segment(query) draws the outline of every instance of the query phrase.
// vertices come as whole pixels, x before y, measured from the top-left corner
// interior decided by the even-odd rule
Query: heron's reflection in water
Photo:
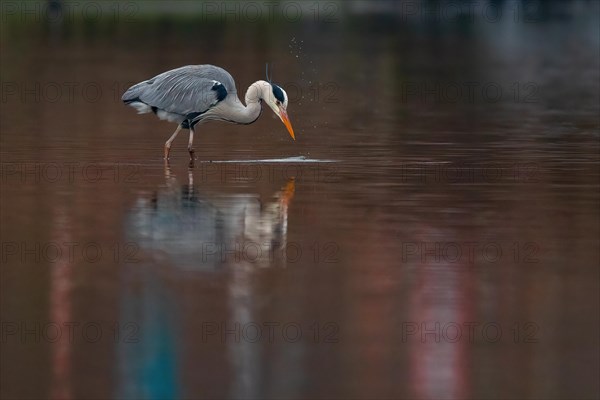
[[[140,196],[129,214],[126,224],[127,240],[139,246],[141,262],[124,268],[121,302],[121,319],[124,324],[134,321],[138,324],[139,342],[134,345],[123,343],[119,346],[120,398],[175,398],[185,396],[195,389],[211,387],[220,379],[228,391],[211,393],[206,395],[233,397],[258,397],[266,371],[261,368],[264,349],[254,343],[228,337],[225,341],[217,335],[214,343],[203,339],[204,323],[226,324],[228,330],[260,320],[256,278],[257,269],[273,266],[285,266],[287,235],[288,209],[295,192],[295,179],[281,180],[281,188],[262,202],[258,190],[245,188],[242,193],[228,194],[226,184],[220,185],[217,192],[208,189],[212,184],[193,182],[199,175],[198,170],[188,169],[183,185],[167,166],[165,172],[166,185],[155,192]],[[298,356],[286,352],[279,356],[293,364]],[[225,352],[228,356],[212,358],[215,350]]]
[[[166,188],[157,192],[153,196],[139,198],[137,204],[128,221],[129,238],[134,241],[144,250],[180,269],[204,271],[214,270],[226,264],[250,263],[262,267],[282,265],[287,241],[287,223],[288,207],[294,195],[295,183],[293,177],[265,203],[257,193],[232,194],[203,192],[201,188],[194,186],[194,170],[190,167],[187,174],[187,183],[181,186],[169,167],[165,167]]]

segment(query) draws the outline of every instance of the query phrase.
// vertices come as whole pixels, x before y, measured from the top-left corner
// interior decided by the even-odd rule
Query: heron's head
[[[263,99],[266,103],[283,122],[292,138],[295,140],[295,137],[293,129],[287,113],[288,99],[287,93],[280,87],[273,83],[268,82],[268,88],[266,88],[269,93],[264,93]]]

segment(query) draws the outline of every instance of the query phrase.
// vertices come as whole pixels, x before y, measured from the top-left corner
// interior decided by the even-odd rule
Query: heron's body
[[[276,85],[262,80],[257,81],[248,88],[245,97],[246,106],[238,98],[234,79],[225,69],[211,65],[183,66],[163,73],[151,79],[139,83],[129,88],[122,96],[124,103],[137,109],[139,114],[153,112],[161,119],[176,122],[179,127],[165,144],[165,158],[168,158],[171,144],[182,128],[190,130],[190,139],[188,149],[193,160],[193,135],[195,125],[203,121],[216,120],[240,124],[249,124],[257,120],[261,113],[263,99],[278,114],[294,138],[293,131],[287,117],[287,96],[283,90]]]

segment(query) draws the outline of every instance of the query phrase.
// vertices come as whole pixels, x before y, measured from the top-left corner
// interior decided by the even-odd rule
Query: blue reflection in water
[[[163,281],[152,270],[136,264],[133,273],[126,273],[125,282],[132,280],[139,282],[139,288],[131,290],[127,284],[121,302],[121,333],[118,347],[119,373],[118,398],[135,399],[156,399],[179,398],[180,390],[177,382],[178,370],[177,344],[175,328],[177,324],[176,309],[170,300]]]
[[[198,273],[217,272],[227,266],[228,278],[227,302],[230,315],[224,318],[242,326],[257,320],[255,305],[255,290],[252,277],[256,267],[269,267],[281,263],[284,257],[282,250],[286,246],[288,206],[294,194],[295,184],[292,178],[273,197],[271,201],[261,202],[259,194],[206,194],[193,185],[193,171],[188,171],[188,185],[179,185],[167,168],[166,175],[167,185],[152,196],[140,196],[125,222],[128,241],[136,243],[140,248],[140,253],[153,261],[130,265],[124,269],[121,309],[121,320],[123,324],[133,321],[139,321],[138,343],[119,343],[119,398],[152,399],[177,398],[186,391],[178,380],[185,355],[179,356],[178,340],[187,323],[194,323],[195,317],[188,321],[179,315],[175,302],[179,298],[166,287],[168,281],[158,272],[181,273],[176,279]],[[227,342],[228,363],[234,372],[228,395],[239,398],[259,396],[263,372],[261,366],[262,351],[258,344],[232,340]],[[243,243],[253,243],[261,249],[261,254],[228,255],[224,259],[221,246],[228,252],[243,249]],[[156,263],[166,266],[166,269],[156,268]]]

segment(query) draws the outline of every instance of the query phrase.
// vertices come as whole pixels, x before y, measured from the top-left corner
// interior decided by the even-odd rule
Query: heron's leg
[[[179,124],[176,130],[170,138],[166,141],[164,149],[164,156],[165,160],[168,160],[169,158],[171,145],[174,140],[175,139],[182,128]]]
[[[194,154],[193,143],[194,131],[192,127],[190,125],[190,133],[189,138],[188,149],[190,156],[190,160],[194,161]]]

